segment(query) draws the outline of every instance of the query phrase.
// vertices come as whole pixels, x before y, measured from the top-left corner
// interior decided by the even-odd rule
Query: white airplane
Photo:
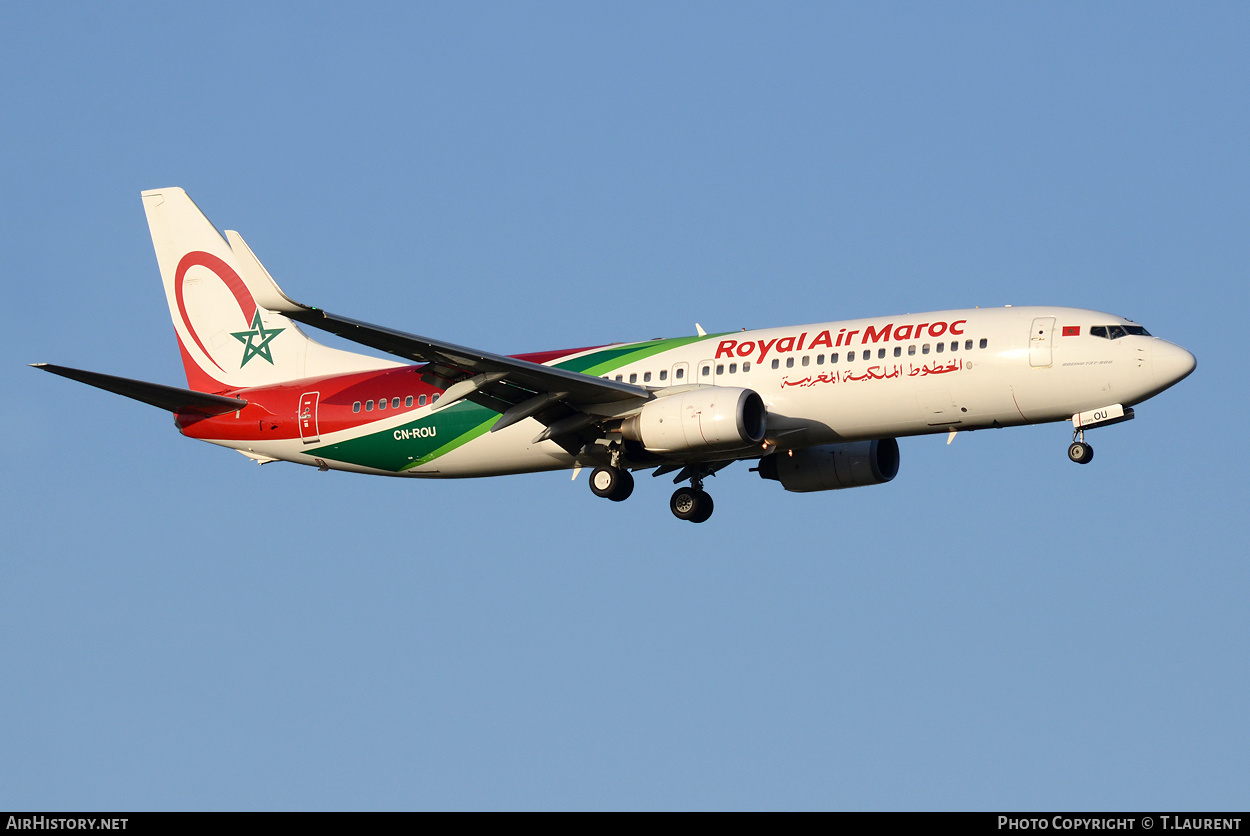
[[[1195,370],[1194,355],[1120,316],[1066,307],[1020,307],[945,311],[715,334],[558,351],[504,356],[359,322],[295,302],[281,290],[236,231],[222,236],[181,189],[167,188],[141,193],[189,385],[184,389],[45,364],[39,368],[169,410],[183,435],[235,449],[260,463],[282,460],[329,469],[393,476],[460,478],[591,467],[590,487],[596,495],[619,502],[631,495],[634,471],[676,472],[670,510],[680,519],[703,523],[714,509],[703,480],[737,460],[758,460],[757,473],[793,492],[821,491],[889,482],[900,467],[896,437],[1063,421],[1074,424],[1069,459],[1084,464],[1094,455],[1084,431],[1134,418],[1132,407],[1174,385]],[[307,338],[298,322],[403,359],[399,362],[330,348]]]

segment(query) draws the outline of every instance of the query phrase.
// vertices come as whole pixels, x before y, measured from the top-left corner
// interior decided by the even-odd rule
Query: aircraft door
[[[1056,321],[1056,317],[1038,317],[1033,320],[1030,335],[1030,366],[1035,367],[1049,367],[1052,363],[1052,349],[1054,325]]]
[[[298,409],[298,419],[301,438],[305,444],[319,442],[318,416],[317,418],[319,392],[308,392],[301,396]]]

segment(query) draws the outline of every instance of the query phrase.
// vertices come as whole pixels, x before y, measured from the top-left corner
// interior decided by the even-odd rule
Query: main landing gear
[[[1070,460],[1079,464],[1087,464],[1092,460],[1094,453],[1092,446],[1084,441],[1084,433],[1083,429],[1077,429],[1074,433],[1073,442],[1068,449],[1068,455]]]
[[[678,519],[699,523],[706,521],[712,514],[714,506],[712,497],[702,489],[703,479],[718,468],[701,465],[689,465],[682,469],[679,479],[689,479],[691,486],[678,488],[671,497],[670,508]],[[616,465],[604,465],[594,468],[590,478],[590,488],[595,495],[617,502],[627,499],[634,489],[634,477],[629,471]]]
[[[632,474],[627,470],[609,465],[596,467],[590,476],[590,484],[592,492],[596,495],[617,502],[623,501],[631,495],[634,488],[634,480]]]
[[[703,490],[703,480],[725,464],[715,465],[692,464],[684,467],[674,481],[690,480],[690,486],[679,488],[673,493],[670,502],[670,507],[674,515],[679,519],[697,523],[705,522],[713,514],[714,504],[711,496]]]
[[[670,500],[670,507],[674,515],[679,519],[701,524],[710,517],[714,509],[714,504],[711,496],[699,487],[693,486],[676,489]]]

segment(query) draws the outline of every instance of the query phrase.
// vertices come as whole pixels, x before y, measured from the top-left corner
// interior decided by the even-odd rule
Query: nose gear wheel
[[[1092,460],[1094,453],[1092,446],[1084,441],[1084,429],[1078,429],[1074,431],[1072,444],[1068,447],[1068,456],[1071,461],[1080,464],[1087,464]]]

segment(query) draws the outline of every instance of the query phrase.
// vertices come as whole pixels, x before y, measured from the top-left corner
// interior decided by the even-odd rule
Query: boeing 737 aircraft
[[[316,467],[392,476],[459,478],[590,467],[592,492],[615,502],[629,497],[637,470],[676,474],[670,510],[680,519],[703,523],[713,511],[703,480],[738,460],[757,461],[754,471],[792,492],[823,491],[892,481],[899,468],[897,437],[1071,420],[1070,460],[1084,464],[1093,458],[1084,430],[1134,418],[1133,407],[1182,380],[1196,368],[1194,355],[1120,316],[1075,308],[1045,307],[957,310],[714,334],[548,352],[504,356],[360,322],[293,301],[282,291],[236,231],[221,235],[180,188],[141,193],[189,386],[185,389],[40,363],[45,370],[171,411],[182,434],[237,450],[258,462],[289,461]],[[327,347],[308,338],[298,325],[314,327],[401,359],[389,360]]]

